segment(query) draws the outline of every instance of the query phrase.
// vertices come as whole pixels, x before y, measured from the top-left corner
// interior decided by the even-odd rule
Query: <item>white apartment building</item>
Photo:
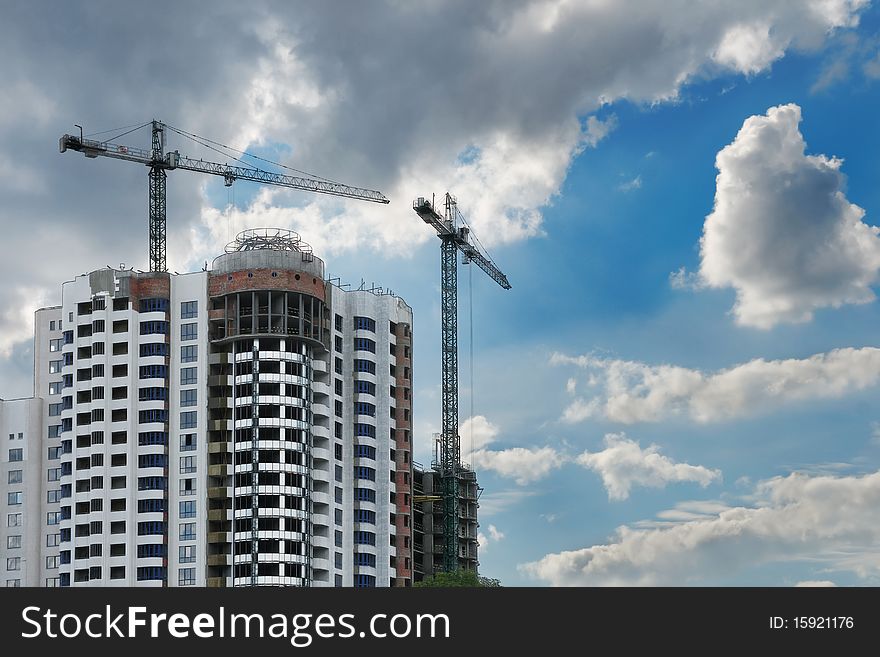
[[[0,402],[0,436],[10,436],[2,455],[4,491],[2,561],[8,586],[407,586],[412,582],[411,496],[412,309],[399,297],[374,291],[347,291],[324,280],[324,265],[293,232],[245,231],[206,270],[180,275],[105,268],[62,284],[62,305],[36,312],[34,398]]]

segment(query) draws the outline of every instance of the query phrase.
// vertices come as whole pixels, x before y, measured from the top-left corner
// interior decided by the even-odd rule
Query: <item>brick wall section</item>
[[[227,273],[209,274],[208,289],[208,296],[214,297],[240,291],[257,290],[281,290],[305,293],[314,296],[323,302],[326,298],[325,284],[323,280],[305,272],[281,269],[255,269],[251,270],[243,270]],[[278,275],[272,277],[273,272]]]
[[[396,564],[397,586],[406,586],[405,580],[412,580],[412,431],[412,334],[409,325],[398,323],[396,327],[396,345],[395,390],[396,422],[395,441],[396,463]],[[409,411],[409,420],[405,419],[405,410]],[[404,373],[409,370],[409,378],[404,378]],[[403,355],[408,352],[409,358]],[[410,439],[406,440],[408,434]]]
[[[139,310],[139,299],[150,298],[163,298],[170,299],[170,274],[166,273],[157,272],[149,274],[143,274],[131,277],[130,282],[130,296],[133,310]]]

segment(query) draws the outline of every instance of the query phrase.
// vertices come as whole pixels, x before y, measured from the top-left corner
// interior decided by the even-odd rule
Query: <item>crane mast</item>
[[[151,120],[151,146],[150,150],[118,144],[112,140],[106,141],[90,140],[80,136],[65,134],[60,138],[59,149],[61,153],[70,150],[82,152],[87,158],[106,157],[139,163],[149,167],[148,179],[149,199],[149,249],[150,271],[163,272],[167,270],[166,255],[166,186],[168,170],[180,169],[222,176],[226,186],[231,186],[235,180],[243,180],[348,198],[388,204],[389,200],[380,192],[316,178],[286,175],[244,166],[233,166],[182,156],[177,150],[165,153],[165,137],[167,125],[157,120]]]
[[[414,211],[428,224],[436,230],[441,241],[441,310],[442,420],[439,447],[440,457],[439,461],[443,502],[444,568],[448,572],[458,569],[458,519],[459,477],[461,466],[458,401],[457,252],[462,251],[465,264],[475,263],[504,289],[512,288],[507,278],[493,262],[471,243],[467,226],[457,226],[458,210],[454,197],[446,192],[444,216],[439,215],[430,201],[420,197],[413,204]]]

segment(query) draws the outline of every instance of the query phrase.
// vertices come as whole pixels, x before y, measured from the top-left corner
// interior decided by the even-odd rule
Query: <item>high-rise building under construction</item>
[[[34,398],[0,403],[3,497],[3,557],[6,585],[55,586],[110,585],[197,586],[407,586],[413,581],[412,446],[412,310],[401,298],[380,290],[346,290],[325,280],[324,265],[293,232],[245,231],[204,271],[179,275],[108,268],[82,275],[62,285],[62,305],[36,311]]]

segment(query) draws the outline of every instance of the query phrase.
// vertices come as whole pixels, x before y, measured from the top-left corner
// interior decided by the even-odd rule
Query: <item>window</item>
[[[166,455],[161,453],[156,454],[142,454],[138,456],[138,466],[141,468],[164,468],[166,464]]]
[[[354,475],[356,479],[361,479],[375,481],[376,469],[365,466],[356,466],[354,469]]]
[[[163,535],[165,531],[165,523],[161,521],[146,521],[137,523],[137,533],[139,536],[158,535]]]
[[[343,350],[343,341],[341,336],[335,336],[334,343],[335,351],[340,352],[344,351]]]
[[[55,320],[51,320],[49,324],[49,327],[51,331],[52,331],[56,330],[55,325],[56,325],[56,321]]]
[[[335,389],[335,394],[341,396],[343,395],[343,381],[340,379],[335,379],[334,383]]]
[[[375,363],[371,361],[363,359],[354,359],[354,370],[357,372],[364,372],[372,374],[375,374]]]
[[[48,392],[49,395],[55,395],[60,394],[63,388],[62,382],[50,382]]]
[[[161,498],[155,498],[151,499],[138,500],[138,513],[164,513],[165,509],[165,500]]]
[[[105,332],[105,320],[100,319],[98,320],[93,320],[92,327],[92,333],[100,333]]]
[[[370,425],[362,423],[355,423],[355,436],[363,436],[375,438],[375,426]]]
[[[145,366],[140,366],[139,371],[139,379],[158,378],[167,378],[167,367],[164,365],[147,365]]]
[[[48,438],[56,438],[60,437],[61,427],[60,425],[52,425],[48,427]]]
[[[375,490],[368,489],[362,488],[355,488],[355,500],[360,501],[375,502]]]
[[[49,342],[49,352],[57,352],[61,351],[63,344],[62,339],[51,339]]]
[[[197,411],[188,411],[186,412],[180,412],[180,429],[196,428],[197,424]]]
[[[195,568],[180,568],[179,571],[179,586],[195,586]]]
[[[92,344],[92,351],[93,355],[103,355],[105,352],[105,342],[97,342]],[[103,324],[103,319],[102,322]]]
[[[179,493],[181,496],[194,495],[196,491],[195,479],[192,478],[180,479],[180,491]]]
[[[168,412],[164,409],[148,409],[139,411],[138,417],[139,423],[162,423],[166,422],[168,418]]]
[[[179,546],[179,563],[193,563],[196,561],[195,548],[197,546],[191,545],[184,546]]]
[[[343,469],[341,465],[335,465],[335,481],[341,482],[343,478]]]
[[[182,434],[180,437],[180,451],[192,451],[196,449],[197,443],[197,434],[191,433],[187,434]]]
[[[168,345],[163,342],[157,342],[155,343],[151,343],[141,344],[139,348],[139,354],[141,357],[160,356],[165,356],[168,352]]]
[[[375,396],[375,384],[369,381],[357,380],[356,383],[356,392],[364,394],[369,394]]]
[[[338,548],[343,546],[343,533],[340,531],[336,530],[335,533],[335,544]]]
[[[191,389],[185,389],[180,391],[180,406],[182,407],[197,406],[197,394],[198,390],[195,388]]]
[[[376,409],[375,405],[365,402],[357,402],[355,406],[355,414],[362,415],[375,416],[376,413]]]
[[[355,456],[362,458],[367,458],[375,460],[376,456],[376,448],[372,446],[358,444],[360,445],[356,445],[356,451]]]
[[[62,515],[60,511],[56,512],[47,512],[47,525],[59,525],[62,518]]]
[[[139,389],[139,401],[162,401],[167,399],[168,389],[163,387],[150,387],[148,388],[143,388]]]
[[[129,299],[126,297],[113,298],[113,311],[123,311],[129,309]]]
[[[376,524],[376,512],[364,509],[356,509],[355,521],[358,522],[372,524]]]
[[[179,538],[181,541],[188,540],[195,540],[196,524],[197,523],[192,522],[188,523],[180,523],[180,529]]]
[[[181,368],[180,373],[180,385],[191,385],[197,383],[197,367],[188,367],[186,368]]]
[[[196,470],[196,457],[192,456],[188,456],[184,457],[180,457],[180,473],[185,474],[194,473]]]
[[[49,373],[51,374],[56,373],[60,373],[62,368],[62,360],[58,360],[54,361],[49,361]]]
[[[165,567],[151,566],[149,567],[138,567],[136,572],[137,580],[140,581],[160,581],[165,579]]]
[[[47,539],[46,543],[47,547],[57,547],[60,543],[60,534],[56,533],[47,534]]]
[[[180,518],[194,518],[196,515],[196,505],[195,501],[180,501],[179,504],[179,508]]]
[[[165,312],[168,310],[169,300],[164,298],[145,298],[140,300],[139,311],[142,312]]]
[[[16,527],[22,525],[22,513],[11,513],[7,515],[7,527]]]
[[[48,447],[48,460],[56,460],[60,458],[63,453],[63,447],[60,446],[56,447]]]
[[[354,544],[371,545],[375,545],[375,533],[366,531],[354,531]]]
[[[195,362],[197,359],[197,345],[188,345],[184,346],[181,346],[181,362]]]
[[[63,409],[62,403],[56,403],[52,404],[49,404],[48,409],[49,416],[52,417],[59,416]]]
[[[7,562],[6,567],[7,571],[17,571],[21,569],[21,557],[13,557],[11,558],[7,558]]]
[[[356,316],[354,319],[354,328],[357,330],[366,330],[370,331],[375,332],[375,320],[371,318],[366,317],[362,317]]]
[[[165,490],[166,486],[166,481],[165,477],[154,476],[156,477],[138,477],[138,490]]]
[[[334,523],[337,525],[343,525],[343,513],[342,509],[334,509]]]
[[[10,449],[8,454],[8,458],[9,462],[19,462],[23,460],[23,448],[16,448],[14,449]]]
[[[343,417],[343,406],[342,401],[338,400],[334,400],[334,412],[335,416],[339,417]]]
[[[334,446],[334,455],[336,460],[343,460],[343,448],[342,444],[336,443]]]
[[[181,303],[181,319],[192,319],[197,317],[198,313],[198,301],[186,301]]]
[[[128,342],[117,342],[113,344],[112,351],[113,355],[124,355],[128,354]]]
[[[22,470],[10,470],[8,473],[8,484],[17,484],[22,482]]]
[[[354,347],[355,351],[366,351],[374,353],[376,352],[376,344],[373,340],[366,338],[355,338],[354,343]]]
[[[339,569],[343,569],[343,556],[341,552],[335,552],[334,559],[334,564],[335,568]]]
[[[376,555],[367,553],[355,553],[355,563],[357,566],[361,566],[376,567]]]
[[[168,333],[168,321],[142,321],[140,324],[140,335],[164,334]]]
[[[159,445],[163,445],[167,444],[167,432],[155,432],[140,432],[138,436],[138,441],[140,446]]]
[[[56,490],[47,490],[47,503],[51,504],[60,502],[62,498],[61,491],[60,489]]]
[[[181,325],[181,341],[193,340],[197,339],[197,330],[198,326],[197,323],[187,323]]]
[[[58,569],[59,557],[56,555],[52,556],[46,556],[46,569]]]
[[[162,558],[166,556],[165,544],[143,544],[137,546],[137,558]]]
[[[16,549],[21,548],[22,543],[21,540],[22,539],[21,535],[9,535],[7,538],[7,549]]]
[[[338,374],[342,374],[343,372],[343,364],[342,359],[338,358],[335,358],[334,363],[334,371]]]

